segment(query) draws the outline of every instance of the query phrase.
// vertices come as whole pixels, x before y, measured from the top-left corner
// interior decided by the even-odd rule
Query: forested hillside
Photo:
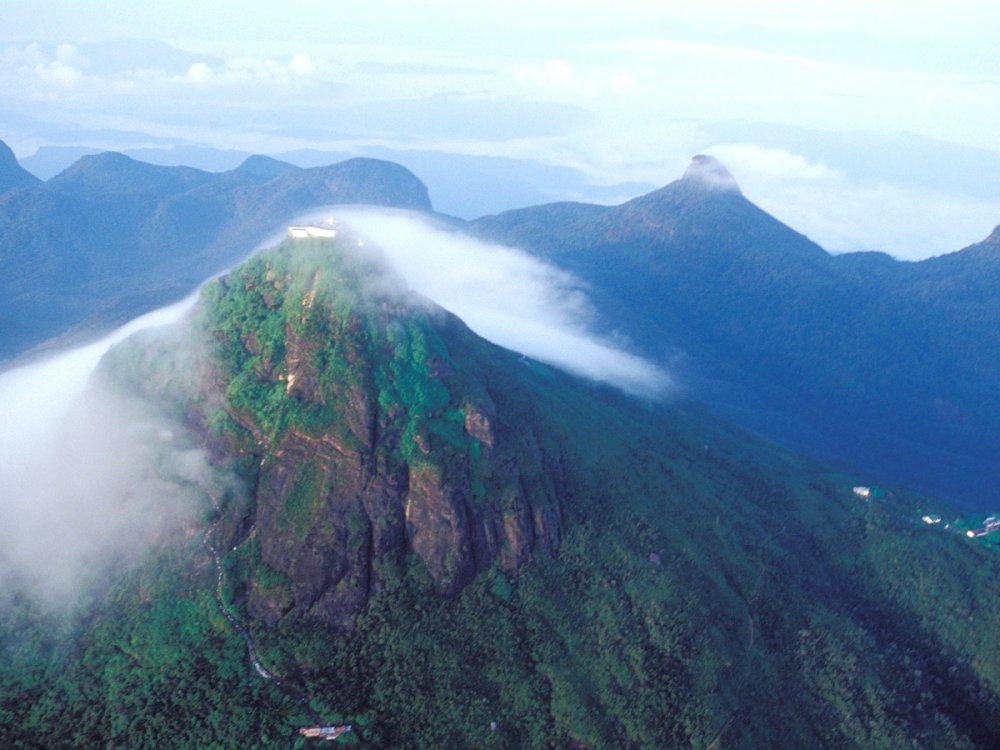
[[[469,227],[480,236],[521,247],[579,275],[586,282],[603,325],[632,341],[641,352],[667,365],[692,396],[711,405],[717,413],[801,450],[984,509],[997,504],[1000,464],[992,448],[1000,439],[1000,330],[1000,247],[995,236],[962,251],[920,262],[900,262],[879,253],[830,254],[748,202],[721,164],[700,156],[681,180],[617,207],[553,204],[482,218]]]
[[[107,380],[186,417],[192,437],[242,477],[242,490],[204,499],[203,519],[137,568],[125,571],[76,616],[58,623],[20,594],[3,610],[0,634],[0,741],[6,746],[96,745],[205,747],[304,745],[295,728],[316,721],[351,722],[355,730],[338,741],[364,747],[689,747],[988,748],[1000,743],[1000,649],[994,631],[1000,616],[1000,556],[985,544],[919,522],[929,510],[955,517],[949,507],[894,489],[864,501],[850,490],[859,478],[830,471],[722,424],[698,408],[648,405],[572,378],[479,340],[455,317],[407,293],[373,250],[345,239],[288,241],[205,288],[199,311],[174,338],[141,337],[114,349],[102,368]],[[256,674],[239,633],[215,605],[216,570],[205,539],[221,552],[223,602],[251,632],[260,660],[283,684]],[[200,330],[205,352],[181,346]]]

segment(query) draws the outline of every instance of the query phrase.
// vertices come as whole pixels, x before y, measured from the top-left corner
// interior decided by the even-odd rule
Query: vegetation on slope
[[[311,357],[325,364],[311,376],[347,393],[365,379],[378,393],[379,408],[399,419],[381,460],[461,465],[469,476],[504,477],[497,458],[534,455],[546,469],[532,481],[560,481],[561,515],[559,546],[534,552],[516,569],[495,558],[450,595],[441,595],[430,565],[410,548],[398,553],[347,630],[308,607],[255,611],[254,589],[287,585],[265,558],[268,541],[258,508],[244,500],[229,500],[215,528],[238,548],[225,556],[227,601],[251,627],[263,663],[310,696],[312,708],[329,721],[353,721],[356,731],[338,741],[364,747],[688,747],[987,748],[1000,744],[1000,650],[994,632],[1000,617],[1000,556],[974,542],[914,522],[928,501],[896,491],[867,503],[850,493],[855,478],[834,474],[721,425],[702,412],[644,405],[503,352],[475,338],[455,321],[371,282],[370,266],[328,242],[285,247],[248,265],[205,294],[205,316],[220,348],[208,370],[225,385],[222,407],[205,397],[214,442],[242,455],[243,472],[254,482],[292,434],[359,439],[358,400],[315,404],[287,384],[290,332],[306,301],[330,326],[307,330]],[[213,605],[214,569],[195,529],[187,540],[117,581],[99,607],[56,630],[24,600],[4,613],[0,641],[0,740],[6,746],[97,744],[182,747],[304,745],[294,732],[310,714],[252,671],[241,641]],[[319,543],[309,511],[327,491],[313,473],[328,460],[300,454],[305,472],[273,532],[288,545]],[[472,391],[495,407],[495,452],[458,423],[450,405]],[[324,255],[333,283],[320,292],[311,273]],[[495,502],[496,487],[486,480],[466,501]],[[346,519],[338,544],[365,544]],[[535,436],[536,454],[508,447],[525,435]],[[384,348],[399,326],[406,332],[406,346]],[[270,295],[274,280],[286,278],[282,299]]]
[[[845,462],[981,509],[992,505],[1000,479],[1000,466],[991,447],[1000,440],[1000,325],[1000,297],[1000,246],[996,237],[960,252],[916,263],[898,262],[876,252],[833,256],[764,212],[733,190],[718,190],[688,176],[661,189],[616,207],[557,204],[527,208],[477,220],[468,227],[482,237],[522,247],[582,277],[606,326],[628,336],[647,357],[670,363],[699,399],[747,427],[817,456]]]

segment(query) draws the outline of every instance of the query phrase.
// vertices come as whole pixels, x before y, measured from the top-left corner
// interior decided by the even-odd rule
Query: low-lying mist
[[[219,495],[234,479],[213,466],[180,425],[150,403],[113,385],[99,366],[103,356],[130,335],[163,336],[194,305],[194,297],[144,316],[96,342],[0,373],[0,518],[0,604],[5,591],[26,590],[42,602],[72,604],[76,593],[105,578],[108,569],[129,564],[159,540],[192,522],[210,495]],[[496,343],[583,376],[645,396],[662,396],[670,385],[667,375],[652,364],[589,332],[594,313],[580,281],[513,248],[483,243],[412,214],[337,206],[312,215],[314,219],[332,214],[337,222],[382,251],[412,289],[461,317],[473,330]],[[194,341],[191,347],[169,343],[159,348],[180,359],[193,356]],[[185,361],[157,362],[156,367],[184,370]],[[137,346],[134,355],[153,350]]]
[[[0,585],[5,592],[21,590],[48,604],[72,604],[76,593],[101,580],[103,574],[136,560],[149,546],[187,523],[204,506],[206,490],[224,479],[209,464],[206,454],[186,441],[184,430],[149,404],[121,392],[97,374],[98,361],[111,347],[135,331],[153,329],[176,321],[192,306],[193,298],[139,318],[100,341],[0,374],[0,412],[4,428],[0,433],[0,516]]]
[[[300,224],[331,219],[380,248],[411,288],[460,317],[472,330],[492,342],[589,379],[614,385],[628,392],[647,397],[662,397],[670,388],[670,377],[655,365],[626,351],[620,344],[591,333],[595,315],[582,281],[515,248],[482,242],[413,212],[352,206],[336,206],[319,209],[299,218]]]

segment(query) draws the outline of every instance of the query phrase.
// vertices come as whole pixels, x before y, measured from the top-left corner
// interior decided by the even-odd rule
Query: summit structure
[[[682,179],[687,182],[694,183],[717,190],[741,193],[739,186],[732,174],[720,161],[709,155],[700,154],[694,156]]]

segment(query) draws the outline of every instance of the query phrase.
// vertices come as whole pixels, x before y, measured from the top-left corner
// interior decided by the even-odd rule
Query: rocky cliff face
[[[347,629],[373,592],[400,574],[411,552],[422,562],[439,592],[450,595],[493,564],[512,574],[537,550],[554,551],[560,538],[561,460],[557,450],[542,448],[532,428],[493,401],[488,382],[492,368],[518,366],[514,357],[478,339],[456,318],[412,296],[371,256],[345,247],[347,241],[303,240],[290,242],[234,271],[207,290],[202,319],[218,351],[200,389],[202,402],[215,404],[203,417],[222,436],[221,451],[242,454],[251,486],[249,503],[228,509],[228,545],[259,544],[259,563],[246,593],[251,614],[271,625],[292,611]]]

